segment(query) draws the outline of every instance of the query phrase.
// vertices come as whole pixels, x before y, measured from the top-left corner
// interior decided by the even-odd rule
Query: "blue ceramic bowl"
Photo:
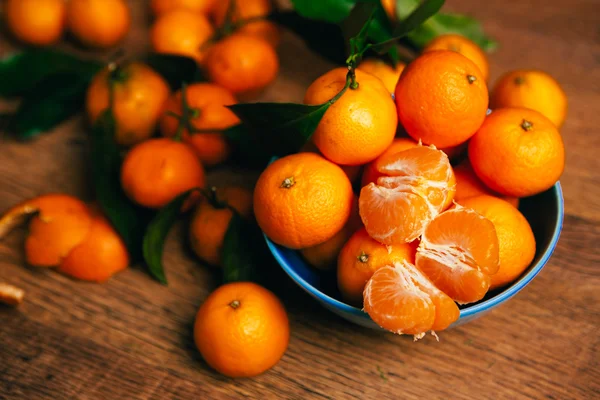
[[[476,303],[461,307],[459,320],[451,326],[457,326],[478,318],[507,301],[529,284],[548,262],[557,244],[561,232],[564,215],[564,202],[560,183],[556,183],[552,188],[545,192],[529,198],[521,199],[519,208],[530,223],[535,236],[537,245],[535,258],[529,268],[523,273],[521,277],[509,286],[489,292],[484,299]],[[272,254],[284,270],[301,288],[318,301],[321,305],[345,319],[362,326],[375,329],[380,329],[364,311],[343,302],[337,289],[335,271],[328,273],[324,273],[313,268],[304,261],[298,252],[275,244],[265,236],[266,241]]]

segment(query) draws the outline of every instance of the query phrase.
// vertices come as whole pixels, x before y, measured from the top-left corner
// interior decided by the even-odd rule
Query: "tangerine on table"
[[[562,137],[553,123],[537,111],[523,108],[505,108],[492,111],[469,144],[469,158],[476,174],[489,188],[503,195],[521,197],[531,196],[549,189],[557,182],[564,169],[565,155]]]
[[[380,79],[386,88],[390,93],[394,93],[398,80],[406,65],[402,63],[397,63],[395,67],[380,59],[370,58],[362,61],[358,67],[361,70],[375,76]]]
[[[520,107],[529,108],[537,111],[544,115],[558,127],[561,127],[566,117],[568,105],[566,95],[558,82],[548,74],[542,71],[536,70],[517,70],[508,73],[501,77],[492,90],[490,98],[490,104],[492,109],[508,107]]]
[[[348,88],[341,97],[331,104],[323,116],[312,136],[312,140],[326,158],[338,164],[345,165],[359,165],[372,161],[384,152],[391,144],[395,136],[397,125],[397,117],[393,102],[388,91],[379,79],[360,70],[356,70],[356,80],[359,85],[357,89]],[[336,96],[346,85],[348,69],[340,67],[332,70],[323,75],[313,82],[307,90],[304,99],[304,104],[315,105],[326,103]]]
[[[450,297],[440,290],[413,264],[407,260],[397,261],[376,270],[364,289],[364,309],[369,315],[373,321],[383,328],[398,334],[408,334],[415,335],[415,339],[421,338],[428,330],[437,331],[445,329],[461,316],[458,307]]]
[[[236,23],[243,21],[252,19],[253,21],[242,25],[234,32],[246,35],[250,35],[267,41],[270,45],[275,46],[279,43],[280,37],[280,32],[278,26],[274,23],[267,20],[267,16],[273,11],[272,3],[268,0],[235,0],[234,8],[231,22]],[[216,26],[220,27],[224,24],[227,13],[231,3],[231,0],[218,0],[214,6],[211,14]],[[264,20],[258,20],[263,16]]]
[[[23,202],[11,208],[0,219],[0,236],[9,231],[22,221],[24,217],[37,213],[29,222],[29,232],[25,242],[25,251],[27,263],[31,265],[45,267],[53,267],[59,265],[62,259],[87,236],[92,224],[92,217],[86,204],[78,199],[68,195],[58,194],[47,194]]]
[[[424,230],[419,247],[416,254],[416,266],[432,281],[434,285],[458,303],[465,304],[481,300],[490,288],[491,276],[499,270],[499,246],[498,237],[493,223],[473,210],[458,206],[440,214],[431,221]]]
[[[434,148],[419,146],[383,157],[376,162],[376,169],[382,176],[377,179],[377,183],[371,183],[361,189],[359,200],[359,209],[362,220],[369,235],[381,243],[391,245],[401,243],[411,242],[420,236],[427,223],[451,204],[455,190],[455,178],[447,156],[441,151]]]
[[[379,243],[370,237],[364,227],[353,234],[343,247],[338,257],[337,270],[337,283],[343,300],[354,306],[362,307],[363,298],[363,291],[367,282],[376,270],[386,265],[405,260],[414,264],[414,260],[416,249],[416,243],[405,243],[388,247]]]
[[[203,15],[193,11],[185,9],[174,9],[158,16],[151,29],[151,42],[153,50],[159,53],[173,54],[190,57],[196,60],[199,64],[203,62],[210,45],[209,41],[213,35],[213,28],[207,18]]]
[[[390,154],[398,153],[409,148],[417,147],[418,143],[411,138],[406,138],[402,137],[400,138],[396,138],[388,148],[376,159],[369,163],[365,166],[361,180],[361,187],[365,186],[372,182],[376,183],[378,178],[384,175],[377,171],[377,164],[379,160],[385,157]]]
[[[445,34],[437,37],[427,44],[423,51],[424,52],[435,50],[448,50],[458,52],[473,62],[480,70],[485,81],[487,81],[489,74],[489,64],[486,56],[482,49],[475,43],[469,39],[461,35],[455,34]]]
[[[184,9],[207,15],[213,8],[217,0],[151,0],[150,6],[155,16],[159,16],[169,11],[176,9]]]
[[[258,375],[273,367],[280,359],[287,349],[290,334],[287,313],[278,298],[265,288],[250,282],[237,282],[223,285],[210,294],[201,306],[197,314],[194,327],[194,337],[196,345],[205,361],[218,372],[230,377],[250,377]]]
[[[472,209],[488,219],[494,224],[499,242],[499,255],[500,265],[497,273],[491,275],[491,289],[505,285],[517,279],[531,263],[535,255],[536,249],[535,237],[529,224],[525,217],[516,209],[505,201],[496,197],[485,195],[465,199],[461,204],[466,208]]]
[[[327,270],[333,268],[337,263],[338,255],[345,244],[348,240],[362,225],[358,211],[358,197],[354,195],[351,213],[347,222],[342,229],[331,238],[324,242],[311,247],[305,248],[299,252],[310,265],[320,270]]]
[[[398,111],[399,121],[413,139],[428,144],[432,144],[439,148],[459,145],[467,140],[474,134],[484,121],[488,106],[488,92],[484,77],[478,67],[470,60],[457,52],[442,50],[435,50],[424,53],[408,65],[400,77],[395,93],[395,99]]]
[[[76,38],[85,45],[93,47],[104,48],[112,47],[124,39],[130,29],[131,19],[129,8],[123,0],[69,0],[67,3],[67,21],[69,29]]]
[[[213,45],[208,53],[204,67],[210,80],[226,88],[235,94],[246,98],[250,98],[255,96],[276,78],[279,68],[279,60],[276,52],[265,40],[246,34],[237,33],[225,38]]]
[[[252,214],[252,194],[249,190],[237,187],[224,187],[222,188],[212,188],[208,196],[203,196],[195,210],[190,223],[189,236],[192,249],[199,258],[215,266],[221,266],[222,261],[221,256],[223,242],[233,216],[234,210],[241,216],[245,218],[250,218]]]
[[[200,188],[204,186],[205,180],[204,169],[193,150],[188,145],[169,138],[158,138],[148,140],[137,145],[128,152],[123,162],[121,170],[121,183],[126,194],[137,204],[150,208],[160,208],[166,205],[176,197],[186,191],[195,188]],[[197,197],[191,196],[188,205]]]
[[[104,282],[115,274],[127,268],[129,264],[129,258],[127,250],[122,240],[114,229],[104,216],[100,215],[96,215],[93,220],[88,233],[84,239],[76,246],[71,250],[61,262],[58,268],[59,272],[77,279],[96,282]]]
[[[313,246],[328,240],[341,230],[348,220],[352,209],[353,193],[351,185],[347,177],[340,167],[318,155],[313,153],[298,153],[278,159],[268,166],[259,177],[254,193],[254,211],[258,224],[264,233],[275,243],[293,249],[300,249]]]
[[[63,33],[66,19],[66,4],[64,0],[8,0],[5,4],[5,19],[7,27],[16,38],[25,43],[33,45],[42,46],[51,44],[59,40]]]
[[[456,191],[454,201],[463,205],[462,201],[469,198],[484,195],[489,195],[501,198],[517,208],[519,204],[519,197],[503,196],[494,192],[486,186],[476,175],[469,161],[466,160],[453,168],[456,179]]]
[[[204,166],[212,166],[222,163],[229,157],[231,150],[229,144],[221,131],[239,123],[239,120],[233,112],[225,106],[238,103],[233,94],[228,90],[218,85],[210,83],[195,83],[186,87],[186,103],[190,110],[189,122],[193,128],[202,131],[190,134],[184,127],[182,139],[193,147]],[[178,119],[169,114],[173,113],[179,116],[183,116],[182,93],[180,89],[166,101],[160,123],[161,133],[165,136],[170,137],[175,135],[180,123]]]
[[[111,72],[109,68],[105,68],[96,75],[92,80],[86,94],[86,109],[89,119],[93,122],[110,106],[110,88],[112,84],[114,92],[112,108],[117,127],[115,140],[119,144],[125,146],[133,145],[147,139],[152,136],[161,113],[163,105],[170,93],[169,86],[163,78],[151,68],[141,63],[135,62],[118,67],[117,73]]]

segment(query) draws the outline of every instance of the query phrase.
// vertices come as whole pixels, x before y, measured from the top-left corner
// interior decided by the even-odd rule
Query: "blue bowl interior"
[[[486,311],[498,305],[512,297],[530,282],[540,271],[547,262],[556,246],[562,227],[564,207],[561,187],[559,183],[547,191],[532,197],[521,199],[519,209],[530,223],[536,239],[536,254],[532,263],[517,280],[509,286],[491,291],[480,302],[467,305],[461,307],[461,319],[469,318]],[[348,314],[358,317],[368,317],[364,312],[343,302],[337,286],[335,270],[326,272],[316,270],[303,260],[299,252],[275,244],[265,237],[270,250],[278,262],[289,276],[306,291],[320,301],[325,303],[329,308],[333,307],[341,314]]]

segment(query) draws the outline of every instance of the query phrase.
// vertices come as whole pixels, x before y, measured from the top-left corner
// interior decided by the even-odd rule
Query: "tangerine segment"
[[[102,215],[95,217],[87,236],[78,246],[74,247],[62,261],[57,271],[77,279],[96,282],[103,282],[110,278],[114,274],[123,270],[129,265],[129,258],[127,250],[122,240],[107,220]]]
[[[29,226],[29,234],[25,242],[26,260],[30,265],[49,267],[58,265],[63,257],[83,240],[88,233],[92,220],[89,210],[85,203],[71,196],[59,194],[48,194],[25,201],[13,207],[0,218],[0,237],[22,222],[24,216],[39,213],[31,219]]]
[[[495,228],[491,221],[472,210],[459,207],[442,213],[432,220],[424,230],[416,257],[416,264],[439,289],[461,304],[471,303],[483,299],[490,286],[490,275],[497,273],[499,266],[499,243]]]
[[[378,178],[377,184],[372,183],[362,188],[359,200],[359,207],[361,218],[370,236],[381,243],[388,244],[411,242],[420,236],[427,223],[452,203],[455,190],[455,178],[447,156],[442,151],[427,147],[420,146],[383,157],[376,162],[377,171],[384,176]]]
[[[375,183],[382,174],[377,171],[376,163],[382,158],[390,154],[394,154],[413,147],[417,147],[418,143],[411,138],[396,138],[383,154],[365,166],[361,181],[361,187],[365,186],[372,182]]]
[[[411,263],[404,260],[383,267],[377,270],[368,282],[363,293],[364,309],[374,321],[383,328],[398,334],[404,334],[421,335],[430,330],[443,330],[459,318],[459,310],[455,303],[445,294],[434,286],[432,282],[417,268]]]
[[[346,243],[343,247],[338,257],[337,276],[338,287],[344,301],[356,306],[361,306],[363,299],[363,292],[366,284],[376,270],[391,263],[405,260],[414,263],[416,248],[416,243],[407,243],[391,246],[385,246],[371,238],[364,228],[355,232]]]

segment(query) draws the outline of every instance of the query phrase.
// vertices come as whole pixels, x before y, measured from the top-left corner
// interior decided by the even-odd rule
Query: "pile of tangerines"
[[[458,35],[439,36],[405,68],[368,60],[355,70],[356,85],[351,85],[327,110],[312,136],[313,148],[274,161],[260,176],[253,196],[257,223],[272,241],[292,249],[299,249],[306,260],[318,269],[337,268],[338,287],[343,301],[364,309],[378,325],[395,333],[422,336],[427,332],[443,330],[459,318],[458,305],[481,301],[489,290],[507,285],[519,277],[535,257],[536,243],[530,225],[518,209],[519,198],[543,193],[557,182],[564,168],[565,153],[559,129],[566,115],[566,97],[556,81],[542,71],[518,70],[502,76],[489,96],[487,86],[488,64],[485,54],[472,42]],[[305,104],[322,104],[345,88],[349,73],[346,68],[337,68],[321,76],[306,90]]]
[[[457,35],[443,35],[432,41],[422,54],[407,66],[367,58],[356,69],[336,68],[319,77],[306,91],[304,103],[312,106],[334,100],[321,119],[311,139],[300,152],[274,161],[262,173],[253,192],[235,187],[200,189],[189,196],[182,209],[194,208],[188,237],[197,256],[216,267],[222,264],[221,247],[234,214],[257,223],[273,242],[299,251],[310,264],[321,270],[336,269],[341,299],[364,310],[384,329],[417,337],[446,328],[459,317],[458,305],[480,301],[490,289],[510,284],[528,267],[535,255],[535,238],[527,221],[518,209],[519,198],[547,191],[559,178],[564,166],[564,147],[558,131],[566,115],[566,97],[556,81],[542,71],[520,70],[504,75],[488,95],[488,63],[485,55],[472,41]],[[150,4],[155,17],[151,31],[152,48],[158,52],[191,56],[212,82],[190,84],[173,93],[162,76],[143,63],[110,64],[93,79],[87,92],[86,111],[92,123],[109,107],[116,121],[115,141],[128,149],[119,172],[122,189],[133,202],[148,209],[161,209],[187,190],[205,187],[205,168],[224,163],[232,152],[221,131],[240,122],[227,106],[254,96],[277,76],[278,60],[275,50],[279,35],[278,28],[264,17],[272,11],[269,1],[153,0]],[[10,209],[0,220],[0,236],[30,216],[25,252],[28,264],[56,269],[75,278],[101,282],[127,267],[130,257],[122,240],[96,207],[70,196],[53,194],[26,201]],[[207,363],[223,374],[235,377],[258,375],[276,364],[288,347],[289,321],[281,302],[269,291],[251,282],[224,284],[209,296],[196,315],[195,342]],[[130,15],[123,0],[8,0],[6,11],[9,29],[22,41],[42,46],[60,39],[65,25],[79,41],[93,47],[111,47],[122,39],[129,29]],[[33,3],[47,11],[31,13]],[[158,126],[162,138],[151,138]]]

